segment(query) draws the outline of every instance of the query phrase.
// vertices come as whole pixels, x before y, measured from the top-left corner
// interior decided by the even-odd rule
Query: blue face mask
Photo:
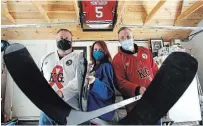
[[[103,59],[104,57],[104,53],[101,51],[94,51],[93,54],[93,58],[94,56],[95,60],[99,61]]]
[[[122,47],[124,50],[128,50],[129,51],[133,50],[134,46],[134,40],[132,39],[128,39],[130,40],[125,40],[121,42]]]

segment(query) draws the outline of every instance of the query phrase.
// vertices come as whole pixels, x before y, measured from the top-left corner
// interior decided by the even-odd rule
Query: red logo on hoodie
[[[53,86],[55,83],[59,89],[63,88],[62,82],[63,83],[64,82],[63,71],[63,70],[62,66],[58,65],[54,67],[50,76],[50,81],[49,79],[50,85],[51,86]]]

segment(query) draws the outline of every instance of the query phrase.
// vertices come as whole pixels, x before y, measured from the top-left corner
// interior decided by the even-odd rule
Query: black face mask
[[[62,50],[64,51],[70,49],[71,47],[71,41],[64,39],[60,39],[62,40],[57,41],[57,47]]]

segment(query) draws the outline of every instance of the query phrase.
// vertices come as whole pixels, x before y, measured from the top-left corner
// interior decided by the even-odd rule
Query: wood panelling
[[[134,25],[132,24],[146,25],[177,26],[188,26],[195,27],[203,18],[203,7],[200,6],[201,2],[197,3],[199,0],[169,0],[165,1],[155,0],[136,0],[132,1],[124,0],[118,0],[118,8],[117,12],[118,16],[117,23],[113,32],[82,32],[80,25],[66,26],[43,28],[25,28],[3,29],[1,33],[3,39],[15,39],[19,40],[23,39],[27,40],[32,39],[55,39],[56,31],[60,28],[66,28],[70,29],[73,33],[75,40],[95,40],[99,39],[110,40],[117,40],[117,31],[120,27],[119,24]],[[33,0],[2,0],[1,3],[2,7],[7,6],[7,11],[3,11],[1,18],[2,25],[25,24],[42,24],[46,23],[73,22],[78,22],[79,17],[78,16],[79,9],[77,4],[77,0],[57,0],[34,0],[39,4],[41,9],[38,8],[32,4]],[[132,28],[132,29],[136,39],[143,39],[162,38],[166,40],[173,38],[183,38],[187,37],[191,30],[186,31],[184,30],[180,31],[172,30],[141,29]],[[176,22],[175,22],[179,17],[184,17]],[[195,11],[186,11],[191,9]]]

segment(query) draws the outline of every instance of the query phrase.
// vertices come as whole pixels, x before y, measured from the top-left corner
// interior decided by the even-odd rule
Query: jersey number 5
[[[96,17],[98,18],[102,18],[103,16],[103,12],[100,10],[104,8],[101,6],[97,6],[96,8],[95,6]]]

